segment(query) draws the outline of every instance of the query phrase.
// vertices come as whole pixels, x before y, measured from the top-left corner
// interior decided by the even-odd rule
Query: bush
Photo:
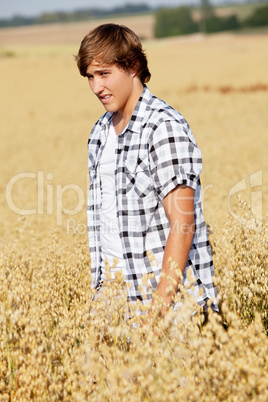
[[[233,15],[226,17],[222,17],[212,16],[206,20],[206,32],[210,33],[215,32],[232,30],[236,30],[240,28],[240,25],[236,16],[237,15]]]
[[[193,21],[190,8],[186,7],[181,7],[173,9],[163,9],[156,12],[155,37],[160,38],[158,37],[163,37],[180,35],[192,33],[198,31],[198,25]]]
[[[268,25],[268,5],[264,6],[263,6],[256,9],[255,10],[251,16],[245,21],[245,26],[263,26]]]

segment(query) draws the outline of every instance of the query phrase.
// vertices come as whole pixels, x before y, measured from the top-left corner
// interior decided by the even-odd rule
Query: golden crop
[[[150,89],[180,111],[190,123],[203,155],[202,183],[204,212],[211,231],[210,235],[216,272],[215,278],[219,291],[220,314],[209,314],[208,322],[203,325],[199,313],[191,316],[196,307],[182,288],[177,296],[184,304],[178,311],[170,311],[164,320],[157,320],[153,330],[146,324],[139,326],[139,319],[122,320],[126,306],[117,304],[114,297],[123,282],[120,274],[108,290],[105,298],[94,305],[90,285],[90,262],[86,225],[87,161],[87,138],[91,127],[103,111],[101,106],[89,91],[86,80],[79,76],[73,57],[79,45],[27,47],[12,46],[0,49],[1,94],[0,113],[1,146],[0,151],[2,171],[0,184],[1,202],[0,241],[0,401],[151,401],[268,401],[268,330],[267,205],[267,106],[268,102],[267,53],[268,35],[242,36],[222,34],[205,38],[198,36],[144,42],[152,74]]]

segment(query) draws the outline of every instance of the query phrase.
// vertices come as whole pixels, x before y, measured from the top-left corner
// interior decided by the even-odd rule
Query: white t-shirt
[[[113,125],[111,123],[106,143],[101,156],[100,163],[101,188],[102,192],[102,206],[100,215],[101,219],[101,225],[100,236],[102,255],[102,272],[101,279],[106,280],[104,270],[106,258],[112,268],[114,257],[119,260],[115,268],[111,271],[112,275],[112,279],[114,279],[114,272],[120,270],[124,271],[124,264],[122,246],[121,240],[119,236],[119,230],[116,205],[115,182],[115,149],[117,138]]]

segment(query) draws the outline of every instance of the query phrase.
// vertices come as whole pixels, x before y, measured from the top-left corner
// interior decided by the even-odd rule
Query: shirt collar
[[[148,104],[151,97],[151,94],[149,90],[146,85],[145,85],[142,93],[136,105],[128,124],[127,129],[133,132],[140,133],[140,130],[147,107]]]

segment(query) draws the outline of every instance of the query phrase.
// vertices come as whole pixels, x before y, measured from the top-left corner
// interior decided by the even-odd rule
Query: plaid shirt
[[[194,208],[195,220],[195,232],[183,278],[184,285],[188,283],[187,271],[192,267],[192,275],[195,279],[194,287],[188,290],[200,305],[205,305],[208,298],[214,299],[213,308],[218,309],[216,300],[217,290],[213,283],[214,270],[206,227],[201,207],[201,189],[199,175],[202,168],[202,158],[193,135],[187,122],[179,113],[163,101],[152,95],[146,86],[134,110],[127,127],[117,138],[115,153],[116,158],[115,179],[116,203],[119,229],[125,263],[125,280],[132,285],[128,290],[128,297],[130,302],[134,302],[138,299],[145,303],[152,299],[152,291],[156,290],[161,270],[164,251],[170,227],[162,202],[165,196],[177,186],[183,184],[195,190]],[[90,180],[89,196],[87,210],[89,243],[91,260],[92,286],[97,287],[99,283],[101,274],[101,246],[100,242],[101,184],[99,165],[100,158],[105,144],[113,114],[107,111],[93,127],[88,144],[88,161]],[[142,280],[143,274],[154,273],[149,280],[150,289],[144,285]],[[152,253],[155,259],[154,264],[150,263],[151,258],[148,252]]]

